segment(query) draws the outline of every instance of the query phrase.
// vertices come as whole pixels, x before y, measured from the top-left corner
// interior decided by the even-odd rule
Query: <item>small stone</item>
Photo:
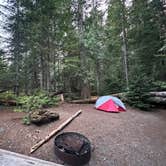
[[[35,130],[35,133],[40,133],[40,130]]]
[[[0,133],[3,133],[5,130],[3,127],[0,127]]]
[[[104,156],[103,161],[107,160],[106,156],[105,158]]]

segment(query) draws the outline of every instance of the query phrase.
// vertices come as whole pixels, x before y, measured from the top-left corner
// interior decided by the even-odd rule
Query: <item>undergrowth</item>
[[[47,108],[53,106],[57,106],[60,99],[56,97],[52,97],[47,94],[48,93],[43,92],[39,92],[35,94],[30,96],[20,96],[17,98],[17,102],[18,104],[17,108],[14,109],[15,112],[26,112],[28,113],[27,115],[23,117],[23,124],[29,125],[30,123],[29,113],[33,111],[37,109]]]

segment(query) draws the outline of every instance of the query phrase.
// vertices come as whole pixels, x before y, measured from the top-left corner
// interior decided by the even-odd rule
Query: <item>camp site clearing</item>
[[[48,134],[81,108],[82,113],[64,129],[61,132],[69,131],[76,132],[83,134],[91,141],[92,147],[92,154],[91,159],[88,165],[93,166],[130,166],[165,166],[166,160],[166,129],[165,131],[166,123],[166,112],[164,109],[156,110],[149,112],[145,112],[135,109],[133,109],[127,106],[127,111],[118,113],[108,113],[94,109],[94,105],[90,104],[63,104],[55,108],[51,108],[52,111],[57,111],[60,115],[60,120],[41,126],[32,125],[28,126],[22,124],[22,117],[26,114],[24,113],[13,112],[10,108],[1,108],[0,115],[0,149],[8,150],[14,152],[45,160],[54,162],[61,165],[65,164],[55,156],[53,143],[55,136],[51,139],[32,154],[29,154],[30,148],[36,143],[42,139]]]

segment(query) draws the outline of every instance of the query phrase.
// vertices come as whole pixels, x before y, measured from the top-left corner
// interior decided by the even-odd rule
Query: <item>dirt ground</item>
[[[92,156],[88,166],[166,166],[166,110],[162,109],[151,112],[145,112],[128,107],[128,111],[123,113],[109,113],[98,111],[93,108],[93,105],[64,104],[60,106],[52,109],[60,114],[60,120],[40,127],[33,125],[27,126],[23,125],[21,120],[24,114],[25,113],[15,113],[8,109],[0,107],[0,148],[12,151],[46,160],[55,162],[61,164],[65,164],[57,158],[54,153],[54,137],[47,143],[40,147],[37,151],[30,155],[29,152],[32,145],[33,145],[43,138],[50,132],[57,127],[74,113],[80,109],[82,109],[83,113],[68,125],[63,131],[72,131],[81,133],[88,137],[92,144],[93,148]]]

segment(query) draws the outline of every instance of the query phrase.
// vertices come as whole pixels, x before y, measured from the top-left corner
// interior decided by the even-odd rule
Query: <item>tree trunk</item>
[[[47,71],[46,76],[47,74],[47,81],[46,79],[47,83],[46,89],[49,93],[50,89],[50,69],[49,60],[47,63]]]
[[[126,28],[125,23],[127,22],[125,14],[125,0],[122,0],[122,36],[123,46],[122,44],[123,59],[124,68],[125,74],[126,86],[127,90],[129,86],[128,71],[128,65],[127,60],[128,62],[127,58],[128,60],[127,55],[127,41]]]
[[[85,73],[86,67],[86,61],[85,57],[84,53],[85,54],[83,42],[83,4],[84,0],[80,0],[79,2],[78,0],[78,22],[79,38],[79,44],[80,48],[79,49],[80,53],[79,56],[80,54],[80,59],[81,69],[82,73]],[[81,82],[81,97],[84,99],[89,97],[90,95],[90,87],[87,79],[85,74],[82,75],[82,80],[80,80]]]
[[[97,93],[99,96],[100,90],[100,64],[98,58],[96,61],[96,85]]]
[[[40,55],[40,89],[43,90],[44,90],[44,65],[42,53]]]
[[[17,11],[16,17],[16,21],[17,25],[16,30],[16,39],[15,54],[15,83],[14,92],[18,97],[19,93],[19,73],[20,65],[19,67],[20,63],[20,36],[19,32],[20,24],[20,11],[19,0],[16,2],[16,13]]]
[[[91,97],[90,86],[86,83],[85,85],[84,83],[81,93],[81,97],[84,99],[89,99]]]
[[[53,77],[54,77],[53,80],[53,90],[56,91],[56,81],[55,74],[56,76],[55,72],[56,74],[56,59],[55,55],[56,53],[54,51],[53,62],[53,74],[54,72]]]

